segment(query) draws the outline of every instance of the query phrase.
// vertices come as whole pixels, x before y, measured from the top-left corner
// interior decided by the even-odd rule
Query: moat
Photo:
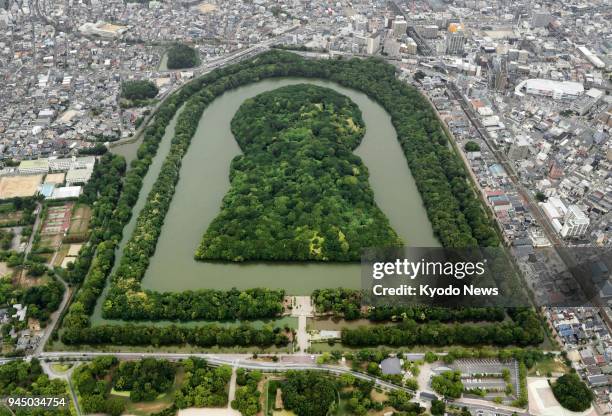
[[[382,107],[362,93],[339,86],[331,82],[298,78],[266,80],[227,92],[213,102],[204,112],[189,149],[183,160],[179,182],[159,239],[155,253],[142,283],[143,288],[161,291],[178,291],[206,288],[224,289],[257,287],[284,288],[291,294],[309,294],[313,289],[339,286],[357,288],[360,283],[360,265],[341,263],[255,263],[235,264],[194,261],[193,255],[205,229],[217,214],[223,197],[229,189],[229,176],[230,161],[241,152],[230,130],[230,121],[243,101],[262,92],[297,83],[310,83],[334,89],[352,99],[361,109],[367,132],[355,152],[369,169],[370,181],[377,203],[401,238],[410,246],[439,246],[432,229],[389,116]],[[136,217],[168,151],[174,123],[171,123],[147,176],[131,221],[126,228],[124,239],[129,238]],[[139,141],[112,150],[133,159]]]

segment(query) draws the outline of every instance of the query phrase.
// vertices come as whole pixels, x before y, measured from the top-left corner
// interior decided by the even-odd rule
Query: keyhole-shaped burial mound
[[[402,242],[383,213],[375,203],[373,192],[368,181],[368,170],[359,157],[351,153],[359,144],[365,132],[365,127],[359,107],[347,97],[331,89],[309,84],[297,84],[263,93],[245,101],[237,111],[231,123],[231,130],[243,153],[232,160],[230,172],[230,189],[223,199],[220,212],[207,229],[195,254],[197,260],[249,261],[359,261],[362,248],[400,246]]]

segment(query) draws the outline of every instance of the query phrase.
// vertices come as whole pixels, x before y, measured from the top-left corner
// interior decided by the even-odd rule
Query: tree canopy
[[[121,88],[121,97],[131,100],[142,100],[146,99],[153,98],[157,95],[159,91],[156,85],[152,82],[148,80],[137,80],[133,81],[126,81],[122,83]]]
[[[319,416],[327,414],[336,397],[336,390],[333,382],[328,378],[321,375],[314,371],[287,371],[286,380],[282,388],[283,395],[282,395],[285,408],[291,410],[299,416]]]
[[[198,61],[198,52],[193,48],[187,45],[179,43],[175,43],[168,49],[167,54],[167,69],[176,69],[191,68],[197,65]]]
[[[455,398],[459,398],[462,393],[464,388],[463,384],[461,380],[461,373],[458,371],[448,371],[436,376],[432,377],[431,384],[433,390],[442,395],[446,397]]]
[[[260,260],[277,261],[281,260],[358,261],[364,247],[388,247],[401,245],[401,241],[375,202],[373,193],[368,182],[368,171],[359,157],[352,153],[362,139],[365,129],[360,110],[349,98],[327,88],[305,84],[284,87],[258,95],[242,104],[232,121],[232,131],[244,153],[232,161],[230,176],[232,186],[223,201],[220,213],[209,226],[196,253],[196,260]]]
[[[43,371],[38,359],[34,358],[29,362],[18,360],[8,362],[4,364],[0,365],[0,395],[2,395],[4,402],[6,397],[20,397],[33,396],[56,397],[67,397],[68,394],[67,385],[64,380],[56,379],[51,380]],[[54,415],[61,416],[67,416],[71,414],[69,407],[63,408],[44,409],[40,408],[26,408],[14,409],[17,414],[21,416],[50,416]],[[0,414],[9,414],[4,407]],[[68,398],[65,403],[68,404]]]
[[[140,299],[145,296],[151,307],[146,312],[161,310],[157,303],[186,306],[184,313],[197,313],[200,304],[196,302],[185,304],[175,303],[174,294],[158,294],[143,290],[140,284],[152,256],[179,177],[181,161],[197,128],[202,112],[214,99],[228,90],[267,78],[289,76],[323,78],[363,92],[381,104],[389,113],[436,235],[442,245],[447,247],[494,246],[499,244],[497,234],[469,182],[462,161],[448,148],[448,140],[432,108],[416,89],[396,79],[394,67],[376,59],[309,60],[284,51],[270,51],[232,65],[217,69],[190,82],[166,99],[156,111],[152,122],[144,129],[143,142],[128,172],[123,158],[111,155],[104,155],[101,162],[108,171],[96,169],[85,198],[95,201],[91,243],[83,247],[74,268],[66,273],[71,282],[82,283],[63,322],[62,340],[68,344],[79,343],[133,345],[182,345],[186,343],[199,346],[228,345],[233,342],[243,345],[286,345],[287,337],[269,328],[257,329],[243,327],[229,331],[218,325],[203,325],[186,328],[174,326],[162,327],[150,324],[136,325],[131,324],[90,326],[89,317],[112,269],[115,250],[121,238],[124,226],[130,218],[145,176],[169,123],[182,106],[169,153],[144,207],[140,212],[134,232],[124,250],[122,260],[112,281],[111,293],[129,293],[131,303],[117,302],[122,307],[129,304],[141,305]],[[517,331],[519,338],[529,333]],[[523,342],[530,342],[529,335]]]
[[[580,378],[576,373],[569,373],[558,378],[552,385],[552,389],[555,397],[563,407],[575,412],[581,412],[586,410],[590,407],[594,397],[593,393]]]

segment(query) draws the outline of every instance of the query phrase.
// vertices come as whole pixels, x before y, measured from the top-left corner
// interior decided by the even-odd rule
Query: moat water
[[[376,202],[389,219],[392,226],[408,246],[438,246],[419,194],[388,114],[382,107],[364,94],[326,81],[296,78],[282,78],[265,80],[227,92],[218,98],[204,111],[195,136],[183,160],[179,182],[159,239],[156,250],[142,283],[144,288],[160,291],[179,291],[202,288],[220,289],[261,287],[286,289],[289,294],[310,294],[314,288],[339,287],[359,288],[360,282],[360,265],[341,263],[247,263],[243,264],[213,263],[195,261],[193,256],[205,230],[219,211],[222,199],[230,187],[229,176],[230,161],[241,152],[230,130],[230,121],[244,100],[266,91],[297,83],[309,83],[331,88],[351,98],[361,109],[367,132],[355,152],[369,169],[371,186],[374,192]],[[129,238],[139,212],[169,150],[169,144],[175,124],[174,119],[166,133],[144,183],[132,220],[126,227],[122,244]],[[124,155],[129,159],[134,158],[140,141],[114,148],[113,152]]]

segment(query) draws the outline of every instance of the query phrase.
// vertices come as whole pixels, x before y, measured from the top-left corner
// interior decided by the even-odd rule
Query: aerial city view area
[[[169,416],[612,416],[612,1],[601,0],[0,0],[0,416],[102,415]]]

